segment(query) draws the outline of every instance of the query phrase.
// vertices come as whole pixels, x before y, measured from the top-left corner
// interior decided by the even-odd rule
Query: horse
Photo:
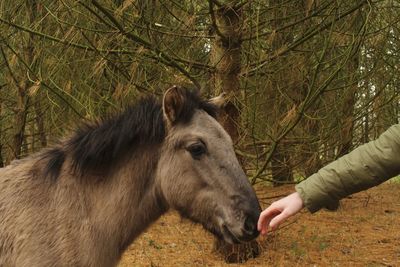
[[[229,243],[237,243],[249,241],[257,237],[258,233],[256,225],[261,209],[255,193],[235,155],[231,138],[216,119],[219,108],[212,101],[201,98],[197,92],[182,87],[174,86],[166,90],[161,100],[154,97],[145,97],[118,113],[90,122],[82,122],[69,136],[46,148],[26,158],[14,161],[7,167],[0,169],[0,266],[115,266],[128,246],[150,225],[170,209],[178,211],[181,216],[201,225],[217,237]]]

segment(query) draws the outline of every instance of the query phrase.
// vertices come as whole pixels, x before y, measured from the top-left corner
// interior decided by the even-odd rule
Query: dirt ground
[[[378,187],[354,195],[341,201],[341,206],[337,212],[322,211],[312,215],[305,211],[289,221],[277,231],[266,237],[259,237],[258,241],[262,250],[260,256],[241,264],[226,264],[220,255],[213,252],[213,237],[200,227],[182,219],[174,213],[168,213],[155,223],[151,228],[132,244],[120,263],[119,267],[133,266],[300,266],[400,266],[400,184],[388,182]],[[277,188],[267,188],[257,191],[264,208],[276,198],[294,191],[292,186]]]

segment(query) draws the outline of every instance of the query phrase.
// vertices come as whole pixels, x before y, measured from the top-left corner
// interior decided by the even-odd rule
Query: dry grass
[[[204,231],[201,227],[182,220],[174,213],[169,213],[164,216],[136,241],[125,254],[119,266],[127,266],[292,266],[400,266],[400,184],[388,183],[378,187],[362,192],[342,201],[341,208],[336,212],[322,211],[314,215],[304,212],[294,218],[276,232],[258,239],[262,248],[262,252],[260,256],[243,264],[226,264],[219,255],[212,252],[213,237]],[[259,197],[265,200],[264,207],[273,200],[270,196],[279,196],[293,191],[292,187],[267,188],[258,192]]]

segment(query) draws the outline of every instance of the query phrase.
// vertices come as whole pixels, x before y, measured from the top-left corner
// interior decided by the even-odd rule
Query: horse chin
[[[255,237],[249,239],[247,238],[243,238],[240,234],[236,234],[233,229],[228,226],[221,217],[218,217],[216,223],[211,219],[206,220],[195,217],[197,216],[192,216],[187,212],[183,210],[178,210],[180,216],[189,220],[196,224],[202,224],[203,228],[212,234],[217,238],[224,241],[229,244],[237,244],[249,241]]]
[[[212,234],[219,239],[221,239],[225,240],[224,235],[220,229],[217,225],[213,223],[213,220],[209,218],[207,219],[201,219],[195,216],[193,216],[189,213],[186,211],[182,209],[178,210],[178,211],[181,217],[189,220],[195,224],[199,224],[203,226],[204,229]]]
[[[230,228],[223,224],[221,230],[224,241],[230,244],[238,244],[243,242],[235,235],[233,231],[229,229]]]
[[[258,230],[257,232],[249,233],[241,229],[237,229],[237,227],[230,227],[230,226],[226,224],[222,224],[220,227],[221,230],[220,230],[222,238],[224,241],[230,244],[234,244],[245,243],[255,239],[259,234]]]

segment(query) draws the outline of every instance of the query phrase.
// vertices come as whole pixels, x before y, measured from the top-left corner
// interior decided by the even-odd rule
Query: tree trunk
[[[292,169],[289,163],[290,161],[290,156],[288,152],[289,146],[281,142],[276,148],[272,156],[270,164],[271,164],[270,169],[273,182],[273,186],[279,186],[289,181],[293,181],[293,174]],[[276,99],[275,116],[275,130],[278,134],[280,128],[286,126],[281,124],[281,117],[288,109],[288,103],[281,100],[282,96],[277,88],[288,91],[294,90],[296,88],[288,88],[287,84],[291,76],[291,69],[285,68],[287,69],[275,71],[271,82],[270,95],[271,99]],[[290,32],[276,32],[272,40],[271,45],[272,51],[277,51],[290,41],[292,37]],[[283,26],[284,22],[282,19],[284,11],[280,8],[277,8],[274,13],[274,18],[271,22],[271,27],[273,31]],[[277,59],[282,66],[287,65],[287,60],[286,56],[282,56]],[[275,6],[279,6],[283,5],[284,0],[274,0],[270,3]],[[290,95],[289,91],[287,95]]]
[[[240,86],[239,75],[241,68],[241,26],[242,20],[241,15],[242,13],[241,8],[237,8],[228,5],[224,5],[214,10],[214,6],[210,0],[210,10],[212,10],[213,32],[215,36],[215,40],[212,47],[211,54],[211,61],[215,67],[215,72],[212,77],[215,93],[219,94],[223,92],[228,95],[229,100],[220,118],[221,123],[231,136],[235,144],[239,138],[239,132],[238,128],[239,122],[240,110],[235,99],[240,93]]]
[[[28,99],[26,95],[26,87],[27,83],[25,81],[18,89],[17,102],[17,106],[14,112],[14,129],[12,147],[12,159],[19,159],[21,154],[23,141],[24,141],[25,125],[26,125],[27,109]]]
[[[358,89],[358,85],[357,80],[359,64],[359,50],[352,52],[353,54],[348,63],[346,67],[346,71],[350,76],[347,82],[351,85],[345,91],[342,96],[338,97],[343,97],[342,110],[342,115],[340,124],[342,129],[339,129],[340,135],[339,145],[337,155],[336,157],[338,158],[350,152],[352,148],[353,141],[354,119],[354,110],[356,102],[356,93]],[[349,32],[352,36],[356,36],[362,26],[363,20],[358,18],[362,15],[360,12],[356,12],[355,16],[352,18],[353,23],[350,27]],[[348,45],[354,45],[353,43]],[[349,43],[352,41],[350,39]]]
[[[347,92],[345,92],[344,98],[342,115],[341,122],[340,137],[338,150],[336,158],[338,158],[350,152],[352,145],[353,136],[354,122],[354,115],[353,117],[354,110],[355,100],[356,102],[355,93],[358,85],[350,87]]]
[[[4,167],[4,162],[2,154],[2,146],[1,142],[2,142],[0,139],[0,168]]]
[[[282,185],[286,182],[290,182],[293,181],[293,171],[290,164],[288,152],[287,145],[282,144],[278,144],[278,145],[275,151],[271,160],[271,172],[272,178],[274,182],[273,183],[274,186],[278,186]]]
[[[35,121],[39,136],[40,143],[41,147],[46,147],[47,145],[47,139],[45,125],[44,113],[42,107],[42,94],[39,94],[34,105],[35,111]]]
[[[16,159],[20,158],[22,150],[22,146],[24,141],[26,122],[28,111],[29,99],[28,90],[31,85],[27,77],[21,76],[22,83],[16,84],[17,90],[17,101],[16,108],[14,111],[14,129],[12,147],[12,158]],[[28,34],[28,38],[26,42],[26,46],[24,49],[24,59],[27,64],[33,65],[34,61],[34,38],[33,34]],[[36,0],[26,0],[27,14],[29,22],[29,25],[31,25],[35,22],[36,14],[38,6]]]
[[[3,167],[4,167],[3,150],[3,132],[2,125],[0,122],[0,168]],[[0,120],[2,120],[2,105],[0,102]]]
[[[316,141],[316,140],[310,144],[303,144],[304,148],[304,150],[308,152],[308,154],[306,160],[304,164],[304,173],[306,177],[308,177],[317,172],[322,166],[321,160],[320,157],[321,156],[320,151],[320,147],[321,143],[320,140]],[[315,137],[319,136],[320,127],[319,122],[318,120],[309,120],[305,126],[306,126],[304,130],[308,131],[310,136]],[[314,113],[315,113],[319,112],[315,110]]]

